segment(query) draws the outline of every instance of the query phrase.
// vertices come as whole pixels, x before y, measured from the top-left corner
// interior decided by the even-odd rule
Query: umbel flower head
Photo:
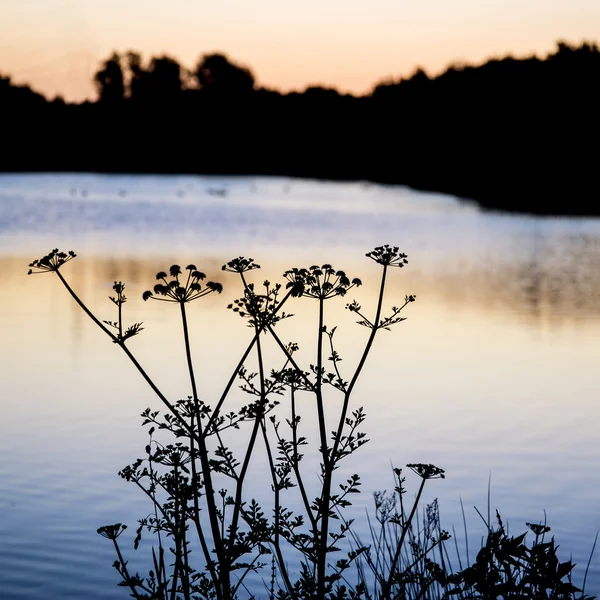
[[[444,479],[445,477],[445,473],[444,469],[439,468],[432,464],[417,463],[415,464],[407,464],[406,466],[415,472],[417,475],[426,480],[439,478]]]
[[[156,279],[162,283],[157,283],[154,287],[154,291],[148,291],[144,292],[143,297],[145,301],[151,298],[163,301],[183,303],[189,302],[213,292],[222,293],[222,284],[209,281],[202,287],[200,281],[204,280],[207,275],[197,270],[195,265],[191,264],[186,267],[187,272],[187,277],[183,275],[185,282],[179,281],[182,275],[182,271],[180,265],[174,265],[170,267],[168,276],[165,272],[157,272]],[[166,279],[170,276],[170,280]]]
[[[97,531],[97,533],[106,538],[113,541],[120,536],[123,531],[127,529],[127,525],[116,523],[118,524],[104,526],[100,527]]]
[[[29,264],[30,269],[29,269],[28,274],[36,274],[46,272],[58,271],[62,265],[76,257],[76,254],[71,250],[66,253],[62,252],[57,249],[53,249],[50,253],[40,259],[35,260]]]
[[[223,271],[231,272],[236,273],[243,273],[250,270],[259,269],[261,266],[255,263],[253,258],[238,257],[233,259],[226,264],[221,267]]]
[[[401,268],[408,263],[406,254],[399,252],[399,246],[392,246],[385,244],[386,245],[376,247],[365,255],[381,265]]]
[[[344,271],[339,270],[337,271],[329,264],[324,264],[321,267],[314,265],[307,269],[302,269],[294,268],[285,272],[283,275],[289,281],[285,289],[292,289],[292,295],[298,297],[303,296],[321,299],[327,299],[336,296],[344,296],[348,290],[356,286],[362,285],[361,279],[355,278],[350,280]]]

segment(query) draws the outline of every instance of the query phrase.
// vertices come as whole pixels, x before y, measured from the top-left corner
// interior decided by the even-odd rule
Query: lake
[[[118,477],[116,472],[142,454],[147,440],[139,415],[147,406],[161,406],[124,356],[75,305],[54,275],[26,276],[28,263],[56,247],[77,252],[78,257],[60,270],[101,319],[115,319],[114,307],[107,298],[116,279],[127,284],[126,322],[144,321],[145,330],[128,345],[170,398],[188,396],[180,328],[173,305],[142,301],[141,294],[153,286],[156,271],[191,262],[226,289],[192,306],[193,346],[203,396],[213,403],[250,338],[250,329],[225,306],[242,293],[237,279],[219,268],[236,255],[250,256],[263,266],[253,280],[282,281],[283,270],[327,262],[365,283],[349,294],[369,310],[375,305],[378,267],[364,255],[375,246],[390,243],[408,254],[409,265],[390,274],[387,308],[415,293],[417,301],[406,309],[407,320],[379,337],[357,388],[354,407],[365,406],[369,442],[350,458],[349,470],[363,477],[363,492],[355,503],[360,516],[372,503],[372,491],[393,487],[390,467],[415,462],[433,463],[446,470],[447,479],[427,483],[426,502],[438,497],[444,529],[453,530],[463,545],[461,498],[465,509],[472,555],[485,529],[473,506],[487,513],[489,480],[492,511],[497,508],[514,535],[526,531],[525,522],[548,522],[560,546],[561,558],[577,561],[574,583],[580,583],[600,522],[600,410],[598,376],[600,349],[600,219],[527,217],[484,212],[471,203],[448,196],[418,192],[404,187],[259,177],[121,176],[82,174],[0,175],[0,267],[5,279],[0,289],[3,372],[0,381],[0,587],[3,599],[66,598],[107,599],[128,597],[127,591],[118,587],[111,544],[95,533],[99,525],[127,522],[131,529],[151,509],[137,491]],[[327,322],[338,326],[339,350],[350,371],[367,334],[341,300],[333,300]],[[316,332],[313,303],[300,299],[289,305],[296,317],[277,326],[288,341],[299,341],[301,359],[308,366]],[[593,556],[586,591],[600,595],[600,557]],[[147,564],[129,548],[132,566]],[[419,480],[407,474],[407,485],[414,494]]]

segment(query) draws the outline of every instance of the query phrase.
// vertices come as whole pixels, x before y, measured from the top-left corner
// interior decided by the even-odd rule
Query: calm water
[[[62,271],[101,318],[114,319],[113,306],[106,298],[115,279],[125,280],[129,289],[126,320],[144,322],[146,329],[130,346],[172,399],[188,395],[178,325],[173,306],[141,301],[141,293],[153,285],[154,274],[174,262],[193,263],[226,286],[223,294],[194,306],[194,353],[208,402],[218,393],[249,337],[249,331],[225,306],[240,293],[235,277],[220,272],[220,265],[238,255],[253,256],[264,268],[255,279],[277,281],[284,269],[329,261],[366,284],[352,295],[368,308],[374,304],[377,269],[363,254],[377,244],[398,244],[409,256],[408,268],[393,273],[388,294],[388,307],[415,293],[418,301],[409,307],[408,320],[380,337],[357,390],[356,405],[365,405],[370,442],[351,459],[348,471],[363,474],[363,493],[356,503],[359,513],[371,504],[371,491],[391,487],[390,463],[431,462],[446,469],[447,480],[430,482],[427,499],[439,498],[444,527],[461,526],[460,499],[464,502],[473,545],[485,531],[472,506],[487,512],[487,485],[491,475],[491,501],[515,534],[525,531],[525,522],[549,521],[565,556],[579,563],[576,579],[580,579],[600,523],[600,412],[598,376],[600,349],[600,220],[520,217],[486,213],[456,199],[394,187],[256,178],[148,177],[77,175],[0,176],[1,359],[0,400],[0,595],[4,598],[125,598],[128,592],[117,587],[110,544],[95,533],[98,526],[121,521],[134,525],[150,509],[137,492],[117,476],[117,471],[140,455],[147,440],[138,415],[147,406],[160,407],[122,355],[75,306],[57,280],[49,275],[26,277],[27,264],[53,247],[75,250],[80,256]],[[349,371],[367,332],[355,324],[342,299],[329,313],[328,322],[339,325],[339,346]],[[282,336],[300,342],[302,359],[311,362],[313,305],[305,302],[292,307],[296,317],[281,325]],[[600,595],[600,554],[593,559],[586,591]],[[145,564],[130,551],[131,565]]]

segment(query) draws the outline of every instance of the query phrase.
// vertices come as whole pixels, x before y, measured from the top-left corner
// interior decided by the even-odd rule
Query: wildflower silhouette
[[[356,278],[350,280],[344,271],[337,271],[329,264],[325,264],[320,267],[313,264],[309,269],[303,268],[300,269],[296,268],[286,271],[283,275],[288,280],[287,289],[293,289],[293,296],[304,296],[323,300],[337,296],[344,296],[348,290],[354,287],[362,285],[361,279]]]
[[[444,470],[435,466],[431,464],[417,463],[413,464],[407,464],[407,467],[414,471],[418,476],[425,480],[440,478],[443,479],[445,478]]]
[[[197,270],[195,265],[191,264],[185,268],[188,272],[184,285],[180,281],[180,277],[182,273],[180,265],[172,265],[169,270],[170,280],[167,280],[168,274],[162,271],[156,274],[156,279],[164,283],[159,283],[154,286],[154,293],[150,291],[145,291],[143,295],[144,300],[152,299],[170,302],[186,303],[207,295],[213,292],[221,293],[223,288],[221,284],[210,281],[206,283],[204,289],[200,283],[207,275]]]
[[[127,525],[124,525],[120,523],[116,523],[118,524],[103,526],[97,529],[97,533],[110,540],[115,540],[127,529]]]
[[[386,267],[397,267],[402,268],[408,263],[407,256],[405,253],[400,252],[398,246],[391,246],[387,244],[382,246],[376,247],[371,251],[366,254],[367,257]]]
[[[40,259],[36,259],[29,264],[30,269],[29,269],[28,274],[37,274],[47,272],[57,272],[62,265],[76,257],[76,255],[71,249],[68,253],[62,252],[57,249],[53,249],[51,252]]]
[[[241,274],[254,269],[260,269],[260,265],[256,264],[253,258],[237,257],[228,262],[220,268],[224,271]]]

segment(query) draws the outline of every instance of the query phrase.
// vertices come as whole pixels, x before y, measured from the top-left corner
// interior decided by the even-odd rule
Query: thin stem
[[[151,500],[155,506],[155,514],[158,521],[156,509],[158,508],[166,521],[169,521],[169,518],[163,507],[157,501],[154,494],[148,490],[143,486],[136,480],[132,480],[137,487],[143,491]],[[162,545],[160,541],[160,533],[159,536],[159,544]]]
[[[274,339],[279,347],[282,351],[288,360],[292,365],[296,371],[298,373],[309,390],[315,392],[315,387],[305,374],[300,368],[297,364],[288,350],[280,339],[275,332],[271,325],[267,325],[267,329]]]
[[[354,375],[344,395],[344,399],[337,430],[329,458],[324,460],[323,487],[322,485],[321,506],[322,513],[321,536],[317,578],[319,598],[324,596],[326,559],[327,549],[330,500],[333,474],[344,427],[351,394],[361,372],[371,348],[378,328],[383,303],[387,266],[384,265],[374,325]]]
[[[168,591],[166,581],[166,575],[164,569],[164,551],[161,544],[159,547],[160,558],[158,561],[156,557],[156,552],[154,547],[152,547],[152,558],[155,571],[157,589],[155,593],[158,594],[160,593],[160,598],[166,599],[166,595]]]
[[[291,466],[295,475],[305,509],[313,529],[316,530],[317,524],[311,509],[310,504],[301,473],[299,469],[297,428],[295,402],[295,391],[292,386],[291,393],[292,417],[291,421],[293,452],[291,458],[285,446],[283,447],[286,458]],[[277,429],[275,429],[278,439],[280,439]]]
[[[242,586],[244,580],[248,574],[254,567],[255,563],[259,560],[259,554],[253,558],[253,559],[249,565],[246,568],[243,573],[239,578],[238,582],[235,585],[232,590],[232,597],[236,598],[235,595],[240,586]],[[245,589],[248,589],[245,587],[244,585]]]
[[[101,329],[111,338],[113,342],[118,343],[118,338],[103,325],[87,307],[80,299],[70,286],[59,270],[54,271],[63,284],[74,299],[78,304],[84,311],[94,322]]]
[[[322,390],[323,333],[324,319],[324,299],[319,297],[319,315],[317,347],[317,376],[315,389],[323,466],[324,484],[320,507],[321,511],[321,521],[320,536],[318,540],[319,544],[317,555],[317,598],[324,598],[325,590],[325,581],[327,561],[327,554],[329,519],[329,493],[325,488],[330,488],[331,472],[333,465],[333,455],[329,456],[328,451],[325,416],[324,412]]]
[[[240,369],[248,357],[254,345],[259,338],[261,333],[267,328],[272,332],[271,328],[267,323],[259,324],[257,329],[255,329],[255,335],[234,370],[212,414],[204,431],[205,435],[209,431],[219,414],[223,404],[235,380]],[[273,313],[274,316],[290,297],[292,293],[290,290],[279,303]],[[248,285],[243,274],[240,274],[245,289],[247,289]]]
[[[394,557],[390,566],[390,571],[388,579],[382,587],[381,598],[385,600],[389,597],[394,573],[397,567],[398,560],[400,556],[405,536],[410,528],[413,519],[416,511],[425,485],[426,479],[422,479],[417,495],[408,518],[403,525],[402,529],[402,533],[398,542]]]
[[[194,490],[193,493],[193,516],[192,520],[195,525],[197,533],[202,549],[206,563],[208,569],[215,589],[219,589],[219,578],[214,568],[214,564],[207,544],[205,538],[201,523],[199,502],[200,492],[200,482],[196,467],[196,460],[194,442],[194,438],[190,436],[190,449],[192,480]],[[194,417],[192,417],[191,428],[194,429]]]
[[[223,548],[223,542],[220,533],[218,521],[218,510],[216,506],[208,453],[200,422],[199,402],[194,371],[191,356],[191,350],[187,320],[184,302],[180,302],[186,355],[198,428],[197,440],[205,488],[205,493],[213,541],[221,569],[220,574],[221,594],[224,600],[229,600],[230,588],[229,578],[230,574]]]
[[[237,480],[238,476],[235,470],[235,466],[229,454],[225,452],[223,458],[228,466],[230,475],[233,479]],[[221,436],[221,432],[216,430],[215,434],[217,438],[218,442],[221,447],[225,448],[225,445]]]
[[[180,304],[184,338],[187,364],[194,402],[198,403],[198,396],[195,376],[191,354],[191,350],[187,320],[186,311],[184,302],[181,302]],[[200,415],[196,414],[196,419],[198,419]],[[198,410],[197,406],[195,410]]]
[[[190,584],[189,575],[190,571],[189,566],[189,556],[187,536],[187,526],[186,522],[187,512],[187,502],[184,497],[183,501],[181,521],[179,536],[181,539],[183,558],[182,576],[183,590],[185,600],[190,600]]]
[[[344,399],[332,452],[332,460],[334,460],[335,455],[339,446],[348,409],[351,394],[367,359],[369,353],[372,347],[376,333],[379,328],[380,318],[383,304],[383,300],[387,273],[387,265],[383,265],[383,270],[374,324],[370,335],[356,370],[344,395]]]
[[[174,500],[174,520],[173,535],[175,546],[174,552],[175,556],[175,560],[172,584],[171,589],[171,600],[175,600],[177,591],[177,584],[182,572],[181,555],[182,542],[181,535],[181,528],[180,523],[181,519],[178,494],[176,488],[173,492],[175,497]],[[174,475],[174,486],[177,487],[178,474],[178,470],[175,466]]]
[[[159,508],[165,518],[168,518],[163,507],[159,503],[156,498],[156,487],[151,485],[152,492],[148,491],[148,495],[151,496],[154,508],[154,514],[157,525],[158,523],[158,512]],[[148,454],[148,460],[150,479],[151,482],[155,482],[157,479],[153,465],[152,456],[150,451]],[[162,551],[162,538],[160,529],[157,529],[157,536],[159,544],[159,547]],[[150,435],[150,442],[149,449],[151,449],[152,439],[152,435]],[[136,481],[134,482],[145,491],[147,491]]]
[[[333,367],[335,371],[337,377],[340,383],[340,387],[344,393],[346,390],[346,386],[341,382],[343,382],[338,366],[338,361],[333,359]],[[335,355],[335,351],[333,341],[333,335],[329,335],[329,341],[331,353],[333,358]]]
[[[235,381],[240,370],[248,357],[258,338],[259,334],[258,332],[249,344],[233,372],[212,413],[204,430],[204,435],[207,435],[217,418],[220,412],[220,410]]]
[[[57,275],[67,290],[80,307],[91,319],[96,325],[110,337],[112,341],[118,345],[125,353],[141,375],[158,397],[176,418],[179,422],[188,432],[192,436],[197,435],[189,427],[187,423],[181,416],[176,409],[161,392],[140,364],[127,347],[124,342],[120,340],[102,324],[80,299],[70,286],[66,280],[59,271],[55,271]]]
[[[261,387],[260,405],[257,409],[254,424],[244,459],[236,484],[236,496],[234,506],[234,510],[230,527],[230,536],[229,543],[231,548],[235,543],[240,513],[242,506],[242,496],[243,486],[256,440],[261,418],[261,413],[266,407],[266,401],[264,383],[264,367],[260,339],[257,339],[256,343],[259,367],[259,371]]]
[[[274,538],[273,545],[279,567],[281,573],[288,593],[292,598],[296,598],[287,570],[281,549],[280,542],[280,515],[281,511],[280,496],[280,488],[277,481],[275,466],[272,453],[263,419],[261,422],[261,429],[267,453],[275,498],[274,499],[275,506],[274,509],[275,516],[274,533]]]
[[[140,587],[143,591],[147,592],[151,592],[151,590],[145,586],[141,584],[136,585],[131,582],[131,578],[127,569],[127,564],[123,557],[119,547],[116,539],[112,539],[118,557],[122,572],[125,576],[126,580],[125,579],[126,585],[131,589],[133,598],[138,598],[140,597],[135,587]]]
[[[323,463],[326,468],[328,460],[327,451],[327,440],[326,425],[323,402],[322,389],[323,341],[324,311],[324,302],[323,298],[319,298],[319,322],[317,344],[317,371],[315,391],[317,403],[319,429],[321,445],[321,451],[323,458]]]

